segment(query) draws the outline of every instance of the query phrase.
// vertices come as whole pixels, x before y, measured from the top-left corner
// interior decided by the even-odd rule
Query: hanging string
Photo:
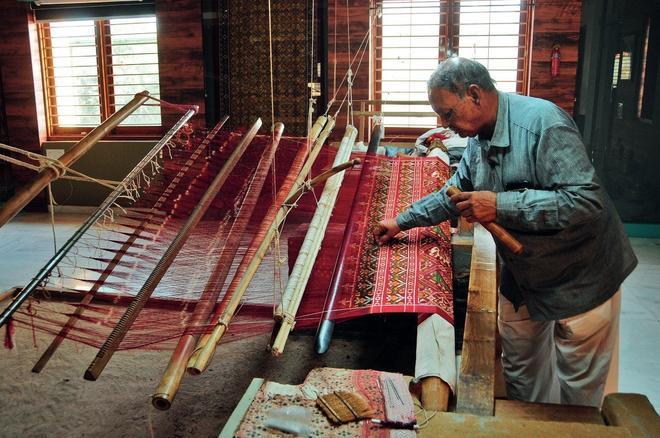
[[[270,87],[271,118],[272,130],[274,130],[275,119],[274,118],[274,96],[273,73],[273,61],[272,38],[272,25],[271,4],[271,0],[268,0],[268,27],[269,49]]]
[[[347,111],[347,123],[353,124],[351,117],[352,113],[352,97],[353,77],[353,73],[350,64],[347,70],[347,96],[348,100]],[[351,41],[350,24],[349,1],[350,0],[346,0],[346,29],[347,51],[349,60],[352,58],[351,53],[351,48],[350,39]]]
[[[365,46],[361,53],[360,58],[358,62],[354,76],[356,76],[359,71],[359,69],[363,60],[364,56],[366,53],[366,46]],[[349,95],[348,91],[347,91],[342,100],[342,101],[334,115],[334,117],[337,117]],[[356,56],[357,58],[357,54],[356,52]]]
[[[271,141],[274,141],[275,133],[274,102],[273,60],[272,39],[272,23],[271,0],[268,0],[268,29],[269,51],[270,78],[271,108],[271,119],[272,123],[271,136]],[[281,260],[280,234],[278,230],[275,237],[272,242],[271,249],[274,253],[276,261],[273,268],[273,294],[281,293],[283,287],[280,269],[283,262]],[[272,202],[275,202],[277,191],[276,161],[273,158],[272,171],[272,181],[271,188]]]
[[[48,191],[49,206],[49,210],[53,243],[53,248],[54,252],[52,253],[56,254],[58,249],[57,243],[57,239],[55,226],[55,222],[54,207],[56,203],[53,196],[52,189],[52,185],[50,182],[47,187]],[[59,276],[61,276],[61,272],[58,266],[57,270]]]
[[[175,104],[155,97],[151,95],[142,93],[138,93],[138,95],[147,97],[150,101],[151,100],[158,102],[158,105],[154,104],[144,104],[141,106],[159,106],[167,108],[171,108],[184,113],[190,110],[194,110],[196,113],[200,108],[196,105],[189,105]]]
[[[334,49],[333,54],[334,52],[333,67],[333,99],[337,92],[337,86],[336,81],[337,77],[337,8],[338,10],[337,3],[338,0],[335,0],[334,7],[334,38],[333,36],[334,44]]]
[[[312,147],[311,132],[313,124],[313,116],[316,100],[313,95],[313,91],[314,75],[314,35],[315,13],[315,5],[314,0],[312,0],[312,9],[310,45],[310,73],[309,84],[310,94],[308,106],[307,127],[307,154],[309,155]]]
[[[372,18],[368,29],[365,33],[355,54],[350,62],[349,67],[352,70],[353,65],[358,61],[358,67],[352,75],[354,78],[357,74],[357,72],[368,47],[369,37],[371,34],[371,30],[375,23],[377,17],[375,14]],[[331,108],[336,102],[337,96],[342,87],[342,86],[347,79],[349,74],[349,70],[347,70],[340,83],[336,88],[334,94],[328,103],[325,113],[326,117],[329,113]],[[336,117],[341,110],[348,96],[345,94],[338,109],[335,113],[334,117]]]

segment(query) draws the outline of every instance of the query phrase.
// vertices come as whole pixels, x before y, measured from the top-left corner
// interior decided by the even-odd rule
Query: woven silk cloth
[[[373,232],[380,220],[394,217],[409,207],[411,203],[442,187],[449,176],[449,167],[442,161],[436,158],[390,158],[375,156],[367,158],[354,204],[357,209],[353,223],[349,224],[350,242],[347,256],[345,260],[340,295],[330,315],[331,319],[345,319],[367,314],[395,312],[437,313],[453,324],[453,309],[450,232],[448,221],[435,226],[415,228],[402,233],[389,244],[380,246],[373,237]]]

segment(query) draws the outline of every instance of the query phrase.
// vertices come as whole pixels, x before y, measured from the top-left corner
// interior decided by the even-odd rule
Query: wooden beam
[[[572,422],[586,424],[597,424],[604,425],[605,423],[598,407],[553,404],[549,403],[535,403],[513,400],[499,399],[495,401],[495,417],[501,418],[525,420],[564,422]]]
[[[263,378],[254,378],[223,428],[219,434],[219,438],[232,438],[237,431],[244,417],[255,398],[259,390],[265,382]]]
[[[496,322],[497,285],[495,244],[490,234],[481,225],[475,225],[474,230],[474,240],[468,292],[468,301],[461,364],[457,388],[457,412],[488,416],[493,415],[494,411],[495,368]]]
[[[606,396],[603,402],[602,409],[602,415],[606,423],[612,426],[618,426],[627,428],[630,432],[632,436],[644,438],[656,437],[660,436],[660,418],[646,396],[641,394],[636,394],[614,393]]]
[[[422,413],[418,418],[419,423],[426,422],[418,432],[418,436],[431,438],[459,436],[491,438],[530,437],[571,437],[575,438],[626,437],[634,436],[626,427],[617,427],[594,424],[588,424],[569,422],[560,422],[512,419],[508,418],[486,417],[467,414],[462,414],[446,412],[437,412],[431,417]]]

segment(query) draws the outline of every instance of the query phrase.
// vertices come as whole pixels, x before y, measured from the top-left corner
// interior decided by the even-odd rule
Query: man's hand
[[[497,195],[493,192],[487,191],[479,191],[475,192],[462,192],[450,197],[451,201],[459,209],[461,216],[465,217],[468,222],[473,223],[475,222],[484,223],[494,222],[496,218]]]
[[[377,242],[381,245],[386,243],[399,233],[401,230],[395,218],[383,219],[385,220],[380,221],[374,231],[374,237]]]

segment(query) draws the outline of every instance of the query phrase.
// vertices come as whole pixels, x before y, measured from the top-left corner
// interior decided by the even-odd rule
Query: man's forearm
[[[432,193],[412,204],[410,208],[398,215],[396,219],[399,226],[403,231],[416,227],[435,225],[453,216],[459,215],[456,209],[451,203],[446,194],[446,187],[439,191]]]

